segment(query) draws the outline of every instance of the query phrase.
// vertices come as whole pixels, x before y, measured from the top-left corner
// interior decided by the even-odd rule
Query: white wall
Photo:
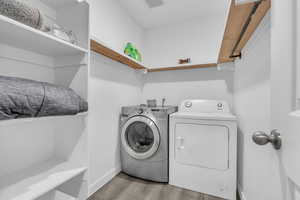
[[[191,58],[192,64],[217,63],[218,56],[222,40],[225,27],[225,23],[224,17],[216,16],[209,16],[208,18],[203,17],[190,20],[186,22],[164,26],[146,31],[145,36],[145,57],[144,62],[148,68],[157,68],[178,66],[178,59]]]
[[[138,105],[141,101],[141,94],[142,86],[141,75],[126,66],[111,60],[98,54],[92,53],[91,56],[91,68],[89,84],[89,149],[90,153],[89,184],[89,192],[90,194],[95,192],[104,184],[111,179],[114,175],[120,171],[119,144],[119,119],[121,108],[122,106],[133,105]]]
[[[233,72],[229,71],[217,71],[217,68],[208,68],[204,69],[183,70],[175,71],[155,72],[147,74],[144,78],[143,99],[144,104],[147,99],[156,99],[160,105],[162,98],[166,98],[166,104],[171,105],[179,105],[182,100],[189,99],[212,99],[225,100],[232,104],[233,86]]]
[[[121,53],[122,53],[127,43],[127,42],[131,42],[138,48],[140,52],[143,52],[143,47],[142,42],[144,33],[142,28],[138,26],[119,4],[118,1],[112,0],[87,0],[90,4],[90,30],[92,37],[95,37],[109,47]]]
[[[216,68],[188,70],[168,72],[159,72],[142,75],[122,64],[114,62],[109,59],[97,54],[92,53],[91,58],[91,67],[89,87],[89,147],[90,155],[89,192],[90,194],[98,190],[104,184],[110,180],[114,175],[120,171],[119,144],[119,115],[122,106],[135,105],[146,102],[146,99],[157,98],[159,101],[163,97],[167,98],[167,104],[178,105],[183,99],[190,98],[223,99],[232,102],[233,72],[226,71],[218,72]]]
[[[287,1],[272,1],[272,18],[271,41],[271,112],[271,129],[277,129],[281,134],[283,141],[282,150],[278,152],[279,166],[281,169],[281,177],[283,195],[282,199],[289,200],[296,199],[293,194],[295,187],[299,190],[300,182],[298,178],[299,173],[299,157],[297,154],[299,151],[297,142],[297,130],[290,129],[288,114],[296,109],[296,88],[297,84],[296,79],[298,61],[299,55],[299,50],[297,44],[299,41],[299,35],[297,31],[299,23],[299,11],[300,5],[298,0],[291,0]]]
[[[104,184],[111,179],[114,175],[120,171],[119,144],[119,116],[122,106],[138,104],[141,102],[141,93],[142,83],[139,75],[133,70],[124,65],[114,62],[109,59],[97,54],[92,53],[90,58],[91,62],[90,70],[89,91],[89,152],[90,150],[89,193],[91,194],[95,192]],[[127,42],[132,42],[142,52],[142,44],[143,30],[126,14],[117,1],[107,0],[87,0],[90,4],[90,28],[91,36],[102,42],[109,47],[121,53]]]
[[[97,54],[91,54],[90,97],[89,127],[90,135],[89,141],[90,153],[90,183],[89,192],[93,193],[109,180],[120,170],[119,151],[119,115],[121,106],[145,103],[147,99],[157,99],[160,104],[162,98],[167,98],[167,105],[178,105],[183,99],[214,99],[227,100],[231,105],[235,103],[234,109],[239,119],[239,161],[238,165],[239,181],[239,188],[242,193],[244,200],[282,200],[277,156],[270,145],[262,147],[253,144],[251,137],[253,132],[259,130],[269,132],[270,128],[270,17],[267,17],[245,49],[243,59],[236,62],[236,72],[226,71],[218,71],[214,68],[148,73],[150,74],[143,76],[130,69],[126,66],[112,61]],[[91,4],[91,33],[102,41],[109,41],[112,48],[122,51],[123,47],[119,45],[129,39],[137,45],[141,44],[143,31],[121,10],[117,13],[115,1],[103,0],[89,0]],[[172,27],[168,30],[164,29],[153,31],[153,37],[148,36],[146,42],[151,44],[154,39],[161,41],[159,46],[152,46],[147,55],[153,55],[147,63],[155,66],[157,61],[169,65],[163,58],[167,57],[174,59],[174,65],[179,55],[184,55],[180,48],[171,54],[165,48],[174,45],[173,50],[181,45],[190,47],[199,48],[198,42],[190,43],[192,35],[187,35],[184,29],[179,31],[177,27]],[[169,31],[171,36],[176,39],[180,34],[185,35],[189,40],[176,43],[171,43],[160,35]],[[217,45],[206,39],[207,44],[200,47],[206,49],[214,49]],[[202,32],[195,26],[198,34],[207,36],[215,32]],[[213,57],[198,49],[201,55],[207,58]],[[104,16],[113,16],[110,20]],[[187,58],[191,55],[187,50]],[[212,25],[209,20],[206,25]],[[109,15],[111,11],[115,15]]]
[[[236,114],[238,117],[239,128],[238,133],[238,178],[239,190],[242,194],[243,200],[283,200],[281,191],[279,167],[276,152],[271,145],[259,146],[252,142],[252,134],[256,131],[261,131],[270,132],[271,93],[270,76],[270,47],[271,43],[270,38],[270,16],[268,15],[258,29],[247,45],[243,52],[243,59],[236,61],[236,71],[234,75],[234,105]]]
[[[6,45],[0,43],[0,50],[1,54],[0,59],[0,65],[4,67],[0,67],[0,74],[6,76],[12,76],[30,79],[34,80],[47,82],[54,83],[55,80],[53,67],[54,65],[54,59],[50,57],[35,53],[26,50],[20,49]]]
[[[89,86],[89,141],[90,161],[89,184],[89,193],[91,194],[95,192],[104,184],[112,178],[120,169],[119,146],[119,117],[121,106],[137,104],[140,104],[142,83],[139,77],[141,76],[126,66],[112,61],[100,55],[92,53],[90,58],[91,62],[91,67]],[[90,28],[91,36],[103,42],[103,44],[121,53],[127,42],[132,42],[142,52],[142,43],[143,31],[125,12],[120,6],[117,1],[107,0],[89,0],[90,6]]]
[[[295,191],[295,196],[294,200],[300,200],[300,189],[298,188],[296,188]]]

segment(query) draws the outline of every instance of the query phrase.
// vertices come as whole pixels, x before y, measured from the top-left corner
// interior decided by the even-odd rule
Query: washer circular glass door
[[[122,129],[121,138],[122,143],[123,147],[129,155],[136,159],[146,159],[150,157],[155,154],[159,147],[160,141],[160,137],[158,128],[152,120],[146,117],[142,116],[136,116],[129,119],[124,125]]]

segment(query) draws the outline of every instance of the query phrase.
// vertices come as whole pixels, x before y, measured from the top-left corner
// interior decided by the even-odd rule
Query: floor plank
[[[130,177],[122,173],[113,179],[107,184],[89,198],[89,200],[223,200],[223,199],[183,189],[166,184],[155,183],[142,180]]]

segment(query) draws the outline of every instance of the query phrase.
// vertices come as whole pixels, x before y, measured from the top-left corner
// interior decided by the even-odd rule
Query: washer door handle
[[[185,148],[184,145],[184,137],[177,137],[176,140],[177,140],[179,145],[177,147],[178,150],[183,150]]]

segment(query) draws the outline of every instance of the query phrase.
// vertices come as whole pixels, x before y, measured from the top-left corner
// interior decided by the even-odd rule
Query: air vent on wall
[[[163,5],[163,0],[146,0],[146,2],[150,8],[153,8],[158,7]]]

